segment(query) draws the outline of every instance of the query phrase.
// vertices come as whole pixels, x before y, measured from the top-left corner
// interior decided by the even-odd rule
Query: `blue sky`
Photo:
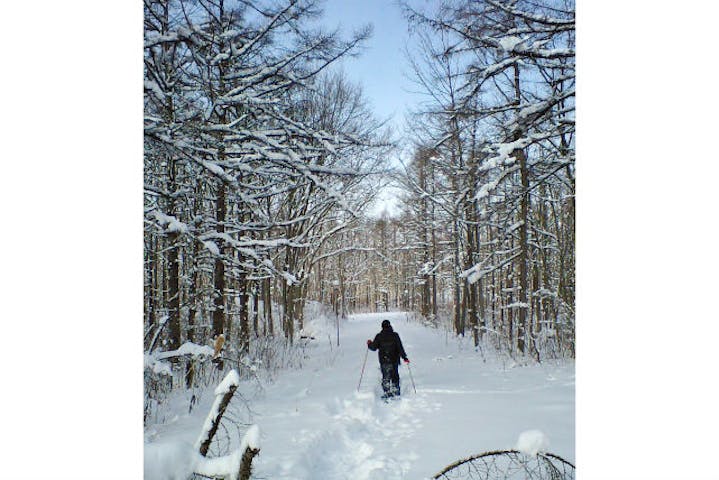
[[[405,109],[415,101],[413,95],[406,91],[412,86],[402,73],[408,69],[403,50],[408,35],[406,20],[402,17],[400,9],[393,0],[326,0],[325,5],[325,14],[323,22],[328,28],[340,27],[345,36],[364,25],[370,23],[374,26],[373,34],[358,58],[351,58],[342,62],[342,67],[350,79],[362,85],[365,93],[378,117],[383,119],[392,116],[394,125],[399,129],[402,125]]]
[[[403,51],[408,38],[407,24],[394,0],[326,0],[322,22],[328,29],[339,27],[345,36],[369,23],[373,25],[373,36],[366,42],[360,56],[342,61],[340,66],[353,82],[361,84],[365,95],[377,117],[384,120],[391,117],[390,124],[393,128],[395,138],[401,137],[406,109],[421,100],[418,95],[410,93],[413,87],[412,82],[406,78],[408,67]],[[370,210],[371,214],[378,215],[385,209],[392,213],[397,213],[397,191],[393,188],[385,188]],[[389,162],[395,166],[400,166],[396,157],[402,155],[402,150],[396,150]]]

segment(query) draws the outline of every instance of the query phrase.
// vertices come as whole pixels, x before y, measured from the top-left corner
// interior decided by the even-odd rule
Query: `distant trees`
[[[326,67],[354,50],[371,33],[367,27],[347,39],[310,26],[320,12],[313,0],[235,1],[145,0],[144,59],[145,69],[144,167],[145,233],[145,325],[147,350],[152,350],[164,340],[164,349],[175,350],[185,341],[203,343],[222,334],[239,353],[247,352],[254,336],[275,334],[278,326],[273,323],[273,302],[279,309],[281,330],[291,343],[297,325],[301,329],[305,289],[320,248],[338,235],[344,228],[340,219],[357,217],[363,204],[374,194],[386,139],[364,103],[361,91],[339,74],[325,75]]]

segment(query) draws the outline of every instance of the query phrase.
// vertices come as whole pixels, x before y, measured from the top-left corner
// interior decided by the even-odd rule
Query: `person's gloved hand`
[[[405,358],[404,361],[407,365],[408,364],[410,363],[410,360],[407,358]]]
[[[368,339],[367,341],[367,345],[370,346],[372,344],[372,340]]]

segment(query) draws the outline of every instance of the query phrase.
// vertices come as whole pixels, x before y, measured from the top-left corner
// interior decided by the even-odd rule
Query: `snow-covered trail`
[[[550,363],[525,367],[514,367],[488,355],[486,359],[471,346],[471,339],[457,339],[443,332],[409,321],[406,313],[355,314],[341,324],[340,347],[336,347],[335,327],[324,317],[308,321],[307,330],[316,337],[307,346],[303,369],[283,371],[257,395],[255,382],[243,382],[237,391],[252,402],[253,422],[259,425],[261,432],[261,454],[255,458],[253,478],[280,480],[364,480],[425,479],[458,459],[482,452],[514,448],[521,432],[539,429],[549,440],[549,451],[574,463],[574,365]],[[191,414],[187,410],[189,393],[175,395],[168,408],[166,420],[146,430],[145,480],[175,479],[166,468],[182,459],[195,441],[213,400],[210,391],[204,394]],[[380,375],[376,352],[369,352],[361,388],[356,391],[368,339],[378,333],[382,319],[389,319],[401,337],[410,360],[417,391],[412,389],[407,366],[400,366],[402,397],[387,404],[381,400]]]
[[[493,359],[484,362],[482,355],[470,348],[470,341],[460,342],[439,331],[408,321],[405,312],[354,315],[342,323],[339,349],[330,325],[316,326],[316,338],[308,349],[310,357],[304,369],[283,373],[276,382],[268,386],[264,396],[253,404],[262,433],[262,452],[255,462],[255,478],[290,479],[350,479],[355,480],[427,478],[455,460],[480,452],[514,447],[520,432],[540,429],[549,439],[551,452],[574,462],[574,364],[536,366],[511,368]],[[410,360],[417,391],[413,391],[406,365],[400,368],[403,397],[387,404],[380,400],[379,371],[376,352],[369,352],[360,392],[357,387],[368,338],[373,338],[386,317],[401,337]]]

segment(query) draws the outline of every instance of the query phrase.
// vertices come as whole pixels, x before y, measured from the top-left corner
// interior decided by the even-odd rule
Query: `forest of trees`
[[[417,86],[428,98],[411,118],[415,154],[399,178],[406,192],[403,225],[411,225],[416,252],[414,265],[421,265],[420,310],[424,316],[436,317],[443,307],[449,307],[455,334],[473,334],[475,345],[488,333],[510,351],[541,358],[543,354],[574,353],[575,187],[574,158],[575,26],[573,1],[467,0],[440,3],[434,11],[417,11],[407,1],[403,8],[418,41],[409,53]]]
[[[408,1],[402,8],[415,41],[407,50],[414,80],[427,99],[409,118],[406,139],[412,154],[404,166],[390,170],[388,158],[398,143],[368,107],[363,92],[332,65],[354,54],[371,33],[370,26],[347,37],[319,28],[321,11],[315,1],[144,0],[144,224],[144,325],[146,353],[177,351],[186,342],[207,346],[222,334],[229,349],[240,356],[250,351],[256,338],[276,338],[290,346],[303,331],[305,306],[312,300],[333,309],[339,318],[360,310],[402,309],[416,312],[431,324],[450,327],[457,335],[471,335],[476,345],[486,340],[514,355],[543,359],[547,355],[574,356],[574,2],[505,0],[446,1],[420,12]],[[367,211],[383,185],[391,181],[402,191],[398,213],[369,217]],[[190,386],[193,372],[188,365],[185,378]]]
[[[230,9],[224,1],[145,0],[145,327],[148,352],[160,338],[167,350],[176,350],[184,340],[202,344],[222,334],[242,351],[247,351],[251,335],[282,333],[291,343],[297,325],[301,329],[307,277],[323,246],[343,229],[375,195],[386,140],[365,104],[360,90],[338,74],[325,73],[326,67],[354,50],[369,34],[368,28],[347,39],[314,28],[311,21],[318,13],[313,2],[234,2]],[[271,321],[274,304],[280,305],[280,326]]]
[[[427,99],[407,120],[411,158],[393,177],[402,192],[399,215],[367,220],[337,240],[350,253],[317,272],[337,270],[331,276],[339,290],[339,311],[362,309],[406,309],[416,312],[432,324],[450,326],[457,335],[472,335],[476,346],[486,335],[499,348],[521,356],[574,356],[575,253],[574,92],[574,2],[470,1],[440,2],[433,11],[417,11],[409,1],[402,6],[416,42],[407,50],[415,82]],[[313,283],[314,298],[327,303],[328,292],[321,282]]]

